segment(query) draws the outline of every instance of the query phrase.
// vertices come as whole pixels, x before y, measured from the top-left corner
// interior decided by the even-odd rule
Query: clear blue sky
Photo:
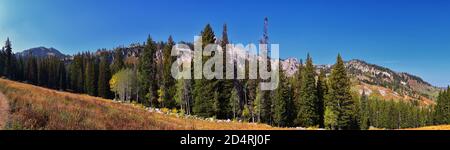
[[[304,58],[307,52],[311,53],[315,62],[319,64],[330,64],[334,62],[337,53],[342,53],[343,57],[347,60],[356,58],[391,68],[397,71],[407,72],[420,76],[435,85],[441,86],[450,85],[450,2],[445,0],[423,1],[406,0],[402,1],[362,0],[356,1],[336,0],[324,1],[320,0],[294,1],[275,0],[271,1],[255,1],[195,0],[188,2],[184,0],[160,0],[156,1],[144,0],[0,0],[0,40],[4,40],[9,36],[13,42],[15,52],[28,48],[39,46],[54,47],[68,54],[101,48],[111,48],[136,42],[143,42],[149,33],[157,40],[166,40],[169,35],[173,35],[175,41],[192,41],[194,35],[198,35],[206,23],[211,23],[217,35],[221,35],[223,22],[228,24],[230,40],[234,43],[256,43],[262,34],[264,16],[269,17],[269,30],[270,42],[280,44],[281,58],[291,57]]]

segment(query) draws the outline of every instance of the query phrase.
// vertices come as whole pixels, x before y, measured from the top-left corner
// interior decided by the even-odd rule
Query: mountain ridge
[[[39,47],[30,48],[22,51],[23,52],[20,52],[16,53],[16,55],[24,57],[25,56],[34,55],[32,56],[41,57],[54,56],[60,58],[64,58],[68,56],[62,53],[58,50],[52,47],[48,48],[43,46],[39,46]]]
[[[440,90],[441,89],[422,79],[421,77],[404,72],[398,72],[386,67],[374,64],[372,64],[360,59],[352,59],[345,62],[348,74],[352,79],[355,83],[355,87],[358,87],[361,95],[361,90],[369,87],[365,85],[373,85],[385,88],[390,90],[394,94],[396,98],[408,97],[408,99],[412,99],[424,101],[428,101],[436,98],[437,95]],[[288,76],[291,76],[297,71],[300,64],[296,58],[287,58],[282,61],[283,70],[287,73]],[[318,73],[323,69],[328,76],[331,73],[332,65],[324,65],[316,64],[316,72]]]

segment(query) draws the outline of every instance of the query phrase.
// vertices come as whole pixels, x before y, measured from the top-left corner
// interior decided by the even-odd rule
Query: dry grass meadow
[[[435,126],[429,126],[416,128],[404,129],[407,130],[450,130],[450,125],[437,125]]]
[[[5,95],[9,106],[8,121],[6,122],[5,129],[10,130],[268,130],[279,129],[263,124],[242,123],[234,122],[215,122],[196,119],[188,119],[174,115],[169,115],[151,112],[137,105],[116,103],[109,100],[90,96],[57,91],[3,79],[0,79],[0,92]]]

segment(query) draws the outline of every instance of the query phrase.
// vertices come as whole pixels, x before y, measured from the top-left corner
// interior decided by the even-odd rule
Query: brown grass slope
[[[5,127],[6,129],[33,130],[211,130],[265,130],[278,129],[267,125],[261,124],[242,123],[232,122],[213,122],[196,119],[188,119],[181,117],[150,112],[141,107],[127,104],[115,103],[109,100],[89,96],[57,91],[3,79],[0,79],[0,92],[6,96],[9,104],[9,120]]]
[[[5,96],[1,93],[0,94],[0,130],[3,129],[6,124],[8,120],[9,107],[8,102]]]

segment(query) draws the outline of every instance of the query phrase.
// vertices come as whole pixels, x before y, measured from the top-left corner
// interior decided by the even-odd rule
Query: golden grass
[[[0,94],[0,129],[3,129],[5,124],[6,124],[8,117],[9,109],[9,105],[7,101],[5,96],[1,93]]]
[[[0,79],[0,91],[6,95],[10,108],[9,120],[5,129],[34,130],[265,130],[282,129],[263,124],[241,123],[233,122],[212,122],[203,120],[180,118],[174,115],[168,115],[150,112],[141,107],[129,104],[114,103],[110,100],[90,96],[57,91],[3,79]]]
[[[436,126],[428,126],[416,128],[404,129],[407,130],[450,130],[450,125],[438,125]]]

